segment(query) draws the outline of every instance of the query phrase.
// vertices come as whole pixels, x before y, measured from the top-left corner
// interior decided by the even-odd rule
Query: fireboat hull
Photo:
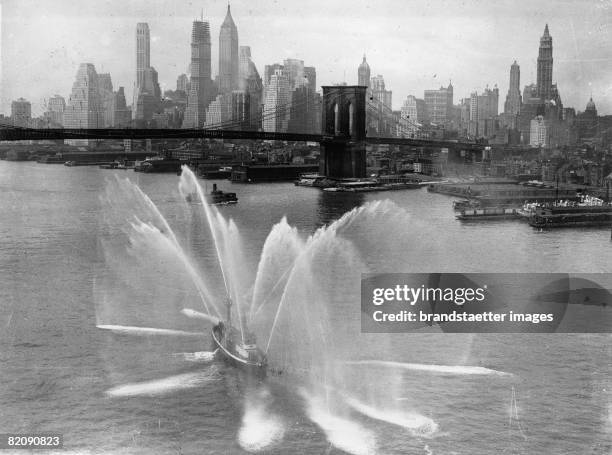
[[[215,325],[212,330],[212,339],[214,347],[217,353],[216,355],[227,363],[250,374],[261,378],[266,376],[267,366],[265,358],[261,361],[255,361],[240,357],[230,343],[224,342],[224,337],[220,325]]]

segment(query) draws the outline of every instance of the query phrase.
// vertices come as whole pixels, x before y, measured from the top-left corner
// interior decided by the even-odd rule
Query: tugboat
[[[217,183],[213,184],[213,189],[210,193],[206,195],[207,202],[210,204],[234,204],[238,202],[238,199],[235,193],[226,193],[222,191],[217,189]]]
[[[256,343],[255,335],[250,332],[246,331],[242,334],[240,329],[235,328],[231,324],[231,300],[227,299],[227,320],[218,322],[212,329],[212,338],[217,355],[221,357],[228,363],[251,374],[261,377],[266,376],[267,364],[267,360],[266,356],[258,347]]]

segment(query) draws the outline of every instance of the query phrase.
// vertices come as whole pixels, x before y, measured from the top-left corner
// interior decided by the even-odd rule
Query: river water
[[[372,363],[352,366],[362,401],[351,398],[352,412],[337,413],[289,379],[254,385],[232,369],[197,352],[210,349],[208,334],[201,337],[135,337],[96,329],[97,323],[198,331],[198,324],[169,311],[179,306],[197,308],[193,291],[185,291],[184,278],[172,263],[153,259],[140,263],[113,243],[124,220],[109,215],[102,197],[108,185],[117,185],[114,175],[135,181],[165,216],[194,262],[206,269],[215,259],[206,228],[180,200],[177,175],[145,175],[132,172],[1,161],[0,166],[0,432],[62,432],[66,451],[74,453],[189,453],[212,454],[268,453],[563,454],[608,454],[612,452],[611,337],[603,334],[445,334],[435,329],[399,334],[359,334],[359,300],[338,298],[335,324],[355,344],[340,347],[350,360],[396,362],[404,366],[398,370],[390,364]],[[388,198],[402,214],[355,220],[353,241],[360,251],[359,261],[338,262],[328,278],[342,289],[360,272],[609,272],[612,256],[609,228],[537,232],[524,223],[507,222],[466,225],[455,220],[450,197],[419,190],[366,194],[331,194],[286,183],[243,185],[219,181],[221,189],[237,192],[239,204],[219,208],[223,217],[234,219],[244,245],[245,267],[255,268],[268,234],[283,217],[305,238],[355,208]],[[473,374],[472,366],[483,367],[491,374]],[[596,318],[604,308],[593,308],[590,317]],[[317,348],[326,351],[325,339]]]

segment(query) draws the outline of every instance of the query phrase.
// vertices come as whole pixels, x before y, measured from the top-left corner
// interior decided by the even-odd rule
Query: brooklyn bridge
[[[372,110],[368,111],[367,86],[323,86],[321,133],[317,134],[241,130],[238,124],[229,122],[202,129],[166,129],[114,128],[80,129],[44,128],[36,129],[2,125],[0,129],[0,141],[16,141],[71,140],[83,139],[96,140],[149,139],[153,140],[174,139],[240,139],[299,142],[319,142],[321,146],[319,173],[332,178],[360,178],[366,176],[366,144],[379,144],[400,145],[433,149],[447,149],[449,153],[472,152],[482,152],[485,144],[421,138],[368,136],[366,128],[366,111],[371,115]],[[279,115],[283,113],[278,111],[272,114],[268,113],[263,115]]]

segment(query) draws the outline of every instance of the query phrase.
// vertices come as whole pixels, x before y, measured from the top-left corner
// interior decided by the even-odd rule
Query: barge
[[[520,217],[517,209],[513,208],[483,208],[485,209],[462,210],[460,214],[455,217],[461,221],[489,221],[496,220],[519,219]]]

